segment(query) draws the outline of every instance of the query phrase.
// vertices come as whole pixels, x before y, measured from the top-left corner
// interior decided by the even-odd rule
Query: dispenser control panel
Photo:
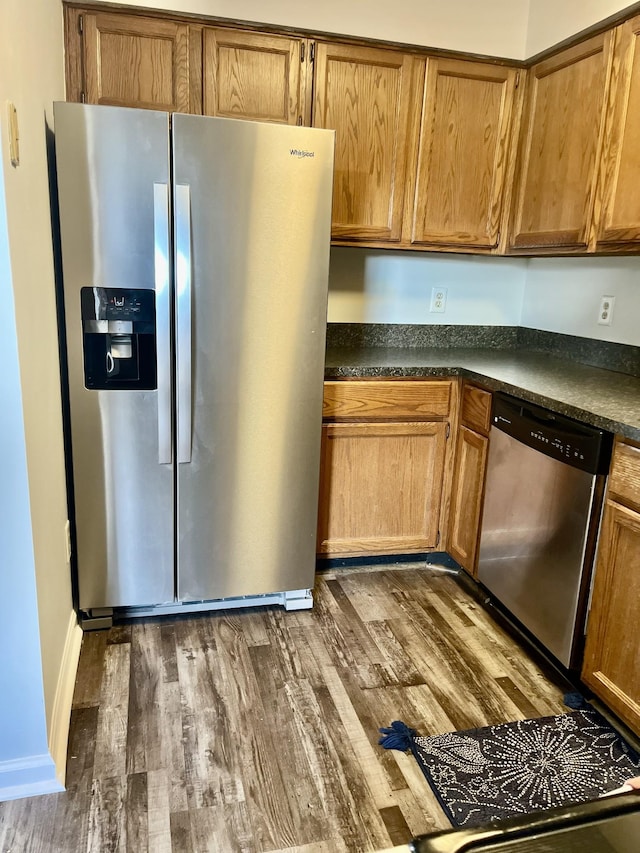
[[[86,328],[86,321],[131,321],[136,323],[138,333],[151,333],[153,329],[141,328],[155,323],[155,294],[153,290],[139,289],[124,289],[93,287],[85,287],[81,289],[82,317]]]

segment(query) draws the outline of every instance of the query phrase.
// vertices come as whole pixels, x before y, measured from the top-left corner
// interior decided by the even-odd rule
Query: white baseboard
[[[49,753],[0,762],[0,802],[15,799],[64,791],[64,786],[57,777],[55,765]]]
[[[76,612],[72,611],[69,620],[53,706],[48,741],[50,754],[55,766],[55,774],[60,785],[64,788],[66,774],[66,763],[72,701],[81,647],[83,632],[77,622]]]

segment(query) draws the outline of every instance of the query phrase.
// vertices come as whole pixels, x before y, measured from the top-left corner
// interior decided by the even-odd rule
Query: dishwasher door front
[[[573,668],[577,651],[576,636],[582,629],[584,605],[587,592],[590,559],[597,520],[595,510],[598,476],[578,469],[527,446],[494,426],[491,430],[477,579],[566,667]]]

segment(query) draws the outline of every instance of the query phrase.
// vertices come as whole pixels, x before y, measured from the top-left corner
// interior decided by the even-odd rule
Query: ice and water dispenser
[[[152,390],[157,388],[155,303],[154,290],[93,287],[82,287],[81,292],[85,385],[87,389],[134,390]]]

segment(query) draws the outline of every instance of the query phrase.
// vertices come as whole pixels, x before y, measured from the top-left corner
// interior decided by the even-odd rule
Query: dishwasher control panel
[[[510,396],[498,393],[494,395],[492,419],[493,427],[515,438],[524,444],[538,450],[548,456],[593,474],[604,473],[608,471],[613,436],[607,432]]]

